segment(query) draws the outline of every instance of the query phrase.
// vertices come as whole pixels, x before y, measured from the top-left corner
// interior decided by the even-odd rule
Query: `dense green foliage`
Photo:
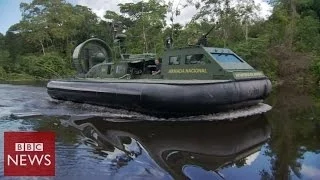
[[[105,40],[112,46],[113,34],[111,22],[121,21],[128,37],[126,45],[127,51],[131,53],[155,52],[161,55],[164,49],[164,40],[171,35],[174,41],[174,46],[184,46],[195,43],[199,37],[213,27],[215,28],[208,36],[210,46],[230,48],[240,55],[256,68],[262,70],[274,80],[281,79],[302,72],[313,72],[320,80],[320,20],[320,3],[315,0],[272,0],[273,12],[268,18],[259,18],[260,10],[253,0],[232,1],[228,0],[209,0],[187,1],[187,4],[174,6],[172,1],[165,5],[164,1],[156,0],[143,1],[135,3],[119,4],[120,12],[106,11],[104,20],[99,19],[88,7],[73,5],[64,0],[34,0],[30,3],[21,3],[22,20],[18,23],[11,26],[5,35],[0,34],[0,77],[3,79],[13,73],[20,74],[27,74],[40,78],[47,78],[64,76],[73,72],[73,67],[71,59],[72,51],[78,44],[91,37],[96,37]],[[193,6],[197,8],[197,13],[190,22],[185,25],[180,24],[174,20],[179,15],[181,10],[188,6]],[[166,21],[167,16],[171,19],[171,24]]]
[[[68,73],[68,68],[67,61],[58,54],[53,52],[51,53],[47,53],[44,55],[40,56],[30,55],[26,55],[21,57],[21,67],[20,69],[24,72],[31,74],[37,77],[41,77],[48,78],[56,76],[60,76]]]

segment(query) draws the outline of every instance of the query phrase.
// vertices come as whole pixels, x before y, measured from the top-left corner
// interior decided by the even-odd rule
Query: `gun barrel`
[[[205,34],[200,37],[197,42],[196,45],[201,45],[201,44],[205,46],[209,45],[207,44],[208,42],[207,41],[207,37],[210,33],[215,27],[214,24],[209,31]]]
[[[212,28],[204,35],[205,37],[208,36],[215,27],[216,26],[212,26]]]

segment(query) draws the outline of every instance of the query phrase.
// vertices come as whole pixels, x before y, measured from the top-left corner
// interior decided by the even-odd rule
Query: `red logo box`
[[[55,132],[4,132],[4,175],[7,176],[55,176]]]

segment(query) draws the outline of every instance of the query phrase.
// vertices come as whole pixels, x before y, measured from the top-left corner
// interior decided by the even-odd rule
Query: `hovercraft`
[[[109,45],[100,39],[92,38],[82,43],[76,47],[73,53],[73,59],[74,65],[79,74],[77,78],[69,79],[51,80],[47,85],[48,94],[55,99],[110,107],[113,108],[120,108],[158,116],[186,116],[213,113],[252,106],[262,102],[270,93],[272,88],[270,80],[260,71],[256,70],[235,53],[229,49],[222,48],[208,47],[204,40],[206,35],[195,45],[179,48],[173,48],[169,39],[166,44],[166,48],[161,58],[161,70],[155,60],[158,59],[156,55],[151,53],[135,54],[126,54],[123,45],[125,38],[125,34],[117,34],[114,41],[120,45],[112,50]]]

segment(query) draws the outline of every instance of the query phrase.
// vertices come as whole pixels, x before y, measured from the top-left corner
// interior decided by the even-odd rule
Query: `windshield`
[[[215,53],[211,53],[211,54],[218,62],[225,63],[242,63],[244,62],[233,54],[227,54]]]

